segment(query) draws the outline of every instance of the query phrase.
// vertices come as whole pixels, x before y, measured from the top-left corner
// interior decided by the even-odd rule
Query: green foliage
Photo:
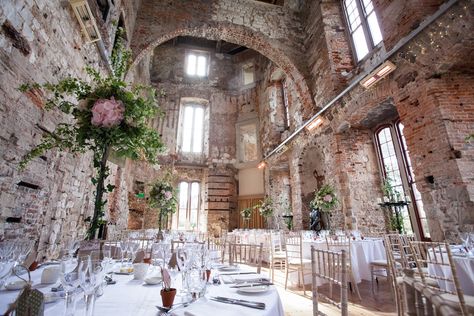
[[[161,224],[163,219],[176,212],[178,200],[177,199],[178,191],[173,185],[172,175],[172,171],[168,171],[163,178],[156,181],[151,187],[150,193],[149,204],[152,208],[156,208],[159,214],[159,225],[161,230]]]
[[[20,170],[24,169],[31,160],[42,155],[47,151],[55,148],[73,153],[93,152],[93,165],[97,172],[96,176],[91,179],[93,184],[97,187],[94,213],[88,233],[88,237],[92,239],[104,213],[103,208],[107,201],[102,199],[104,191],[111,192],[114,188],[113,184],[105,187],[104,180],[109,176],[109,170],[106,165],[108,157],[113,150],[117,156],[125,157],[135,160],[139,159],[148,161],[153,164],[157,162],[157,156],[164,148],[158,132],[148,126],[149,120],[154,118],[161,113],[156,101],[156,95],[155,90],[149,87],[141,86],[129,88],[123,79],[129,65],[130,53],[124,49],[122,37],[120,35],[112,56],[113,74],[108,76],[102,76],[99,71],[89,67],[85,69],[90,78],[90,82],[78,78],[68,77],[55,84],[49,83],[40,84],[36,83],[28,84],[23,84],[17,89],[25,93],[33,89],[40,89],[46,93],[47,97],[45,104],[47,110],[57,109],[73,117],[73,123],[60,123],[53,132],[44,134],[41,143],[36,146],[24,156],[19,165]],[[124,109],[123,117],[118,124],[110,127],[92,125],[93,108],[98,100],[113,100],[123,104]]]
[[[468,143],[472,141],[474,141],[474,134],[472,134],[468,135],[465,139],[465,142]]]
[[[248,208],[244,208],[241,212],[241,216],[245,219],[249,219],[251,217],[253,210],[253,208],[249,207]]]
[[[338,202],[339,202],[335,193],[335,188],[328,184],[324,184],[319,191],[315,192],[313,200],[310,203],[310,208],[315,209],[319,209],[323,212],[328,212],[337,206]]]
[[[271,217],[273,214],[274,209],[273,208],[273,202],[271,198],[270,197],[266,197],[263,201],[259,202],[258,204],[254,206],[254,209],[259,211],[260,215],[266,218]]]

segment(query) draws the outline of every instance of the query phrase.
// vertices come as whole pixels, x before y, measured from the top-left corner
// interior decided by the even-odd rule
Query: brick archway
[[[179,28],[162,25],[159,33],[145,30],[139,26],[136,28],[131,46],[133,62],[130,68],[132,70],[137,66],[141,59],[149,53],[156,47],[167,41],[179,36],[191,36],[215,40],[223,40],[232,43],[248,47],[258,52],[270,60],[283,70],[286,74],[294,83],[303,109],[314,109],[314,103],[305,76],[304,58],[302,54],[294,52],[294,49],[287,48],[277,40],[269,38],[247,27],[237,25],[230,23],[225,22],[221,23],[215,23],[211,26],[210,24],[203,23],[197,26]],[[130,70],[127,77],[131,74]],[[289,57],[292,52],[293,56]]]

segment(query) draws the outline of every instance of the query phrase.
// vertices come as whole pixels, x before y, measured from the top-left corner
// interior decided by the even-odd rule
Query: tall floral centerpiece
[[[104,192],[111,192],[114,188],[113,184],[105,186],[105,181],[111,171],[107,166],[107,161],[112,152],[118,156],[130,158],[135,160],[142,159],[155,164],[157,155],[164,147],[157,132],[148,126],[148,120],[155,117],[159,112],[154,88],[142,86],[128,87],[123,78],[129,64],[130,53],[124,50],[121,40],[117,45],[112,56],[113,72],[109,75],[104,77],[97,70],[90,68],[85,68],[90,80],[68,77],[55,84],[50,83],[40,84],[36,83],[22,85],[19,90],[25,92],[44,91],[48,96],[44,105],[47,110],[58,109],[67,114],[69,118],[68,122],[58,124],[54,131],[43,135],[41,143],[23,157],[19,167],[23,169],[34,158],[42,155],[48,150],[55,148],[73,153],[84,153],[90,150],[93,154],[93,166],[97,172],[91,179],[95,187],[95,199],[93,216],[86,219],[90,224],[86,235],[87,239],[93,239],[99,226],[103,220],[105,203]]]
[[[319,212],[320,218],[323,223],[325,229],[329,230],[331,229],[330,224],[330,212],[336,207],[339,202],[335,193],[335,188],[328,184],[324,184],[318,191],[315,191],[313,200],[309,203],[313,213],[314,211]],[[313,221],[313,214],[311,214],[311,218]]]
[[[246,207],[248,208],[244,208],[241,212],[241,215],[243,219],[245,228],[249,228],[249,222],[253,212],[253,209],[250,207]]]
[[[268,220],[268,218],[272,216],[274,211],[272,199],[270,197],[266,197],[265,199],[254,206],[254,209],[257,210],[264,219],[265,223],[265,226],[267,226]]]
[[[163,228],[163,224],[167,221],[169,215],[175,213],[177,206],[177,189],[173,188],[170,172],[164,178],[155,182],[152,186],[150,192],[150,196],[149,203],[152,208],[156,208],[158,212],[158,225],[160,232]]]

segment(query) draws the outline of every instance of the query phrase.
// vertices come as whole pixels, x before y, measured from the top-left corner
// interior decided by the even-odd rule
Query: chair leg
[[[300,271],[301,275],[303,290],[304,296],[306,296],[305,286],[304,275],[304,266],[302,266]]]
[[[289,271],[288,270],[288,266],[286,266],[285,271],[285,290],[287,289],[288,275]]]
[[[372,265],[370,266],[371,276],[371,286],[372,294],[375,295],[374,282],[374,266]]]

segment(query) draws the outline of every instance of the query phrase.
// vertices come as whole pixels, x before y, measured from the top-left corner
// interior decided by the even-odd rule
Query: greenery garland
[[[156,164],[157,155],[164,147],[158,132],[148,126],[148,121],[161,113],[156,101],[156,91],[150,87],[139,85],[129,90],[123,78],[129,65],[130,52],[125,50],[120,35],[117,40],[112,58],[113,73],[106,77],[102,77],[98,70],[87,67],[86,72],[92,79],[90,83],[78,78],[69,77],[61,80],[56,84],[47,83],[43,84],[33,83],[20,86],[19,91],[26,92],[40,89],[50,94],[45,103],[45,110],[58,109],[74,118],[74,123],[60,123],[53,132],[44,134],[41,142],[25,155],[19,165],[20,170],[24,169],[31,160],[54,148],[73,153],[93,152],[93,165],[97,172],[95,176],[91,179],[96,188],[94,210],[93,216],[86,219],[90,224],[87,234],[87,239],[94,239],[96,231],[102,222],[106,201],[103,197],[105,190],[111,192],[114,188],[113,184],[105,187],[104,183],[110,172],[106,164],[112,151],[118,156],[130,158],[134,160],[141,159]]]
[[[339,202],[335,193],[335,190],[330,184],[324,184],[319,191],[315,192],[314,198],[310,203],[310,207],[313,209],[319,209],[324,212],[328,212],[334,208]]]

